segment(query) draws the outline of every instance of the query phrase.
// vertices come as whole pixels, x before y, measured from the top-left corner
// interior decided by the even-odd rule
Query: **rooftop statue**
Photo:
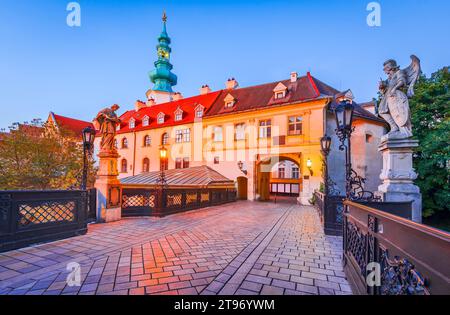
[[[100,111],[97,115],[93,122],[96,129],[100,131],[101,135],[100,152],[116,152],[116,149],[114,143],[116,132],[117,125],[120,124],[120,120],[115,112],[119,109],[119,105],[115,104],[110,108],[106,108]]]
[[[381,94],[381,101],[378,108],[378,113],[390,126],[390,131],[382,138],[389,139],[406,139],[412,136],[411,118],[408,98],[411,98],[414,94],[414,86],[421,73],[420,60],[415,55],[411,55],[411,65],[404,69],[400,69],[395,60],[391,59],[387,60],[384,64],[384,71],[388,78],[379,82],[379,90]]]

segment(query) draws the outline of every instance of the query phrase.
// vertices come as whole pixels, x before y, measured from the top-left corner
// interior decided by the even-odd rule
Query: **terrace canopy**
[[[197,166],[199,167],[194,167],[182,169],[173,169],[164,171],[167,185],[167,188],[171,189],[182,188],[230,188],[228,189],[235,188],[234,181],[227,178],[211,168],[207,166]],[[123,187],[144,188],[156,188],[159,184],[158,179],[160,175],[160,171],[152,171],[154,172],[142,173],[138,175],[123,178],[120,180]]]

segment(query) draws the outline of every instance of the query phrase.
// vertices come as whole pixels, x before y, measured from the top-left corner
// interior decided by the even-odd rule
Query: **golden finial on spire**
[[[162,21],[165,23],[167,20],[167,16],[165,10],[163,12]]]

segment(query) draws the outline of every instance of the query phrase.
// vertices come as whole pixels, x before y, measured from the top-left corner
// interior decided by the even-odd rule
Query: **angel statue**
[[[115,134],[117,125],[120,124],[120,120],[115,112],[119,109],[119,105],[115,104],[110,108],[106,108],[100,111],[97,115],[93,122],[96,129],[99,130],[102,136],[100,146],[100,152],[115,152],[116,150],[114,143]]]
[[[411,55],[411,65],[404,69],[400,69],[395,60],[391,59],[387,60],[384,64],[384,71],[388,77],[388,79],[379,83],[379,89],[381,93],[381,101],[378,108],[378,113],[390,126],[390,130],[384,138],[391,139],[405,139],[412,136],[412,130],[409,103],[408,99],[414,95],[414,86],[421,73],[420,60],[415,55]]]

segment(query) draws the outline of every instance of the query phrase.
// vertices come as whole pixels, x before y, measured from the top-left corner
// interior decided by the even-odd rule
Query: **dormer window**
[[[225,108],[231,108],[235,105],[236,99],[230,94],[229,94],[224,98]]]
[[[159,124],[163,124],[165,121],[165,114],[161,112],[160,112],[157,117],[157,123]]]
[[[273,90],[274,95],[274,99],[276,99],[276,100],[285,98],[287,93],[287,87],[281,82],[277,84],[277,85]]]
[[[285,97],[285,93],[283,92],[277,92],[275,95],[275,99],[281,99]]]
[[[183,110],[181,108],[177,108],[177,109],[174,114],[175,114],[175,121],[181,121],[183,118]]]
[[[204,111],[204,107],[203,106],[199,104],[196,108],[195,111],[195,117],[198,118],[202,118],[203,116]]]
[[[120,129],[120,124],[117,124],[116,129],[116,131],[119,131]]]
[[[135,128],[135,119],[133,118],[129,120],[129,128],[131,129]]]
[[[144,116],[144,117],[142,121],[142,126],[148,126],[149,124],[149,118],[148,116]]]

